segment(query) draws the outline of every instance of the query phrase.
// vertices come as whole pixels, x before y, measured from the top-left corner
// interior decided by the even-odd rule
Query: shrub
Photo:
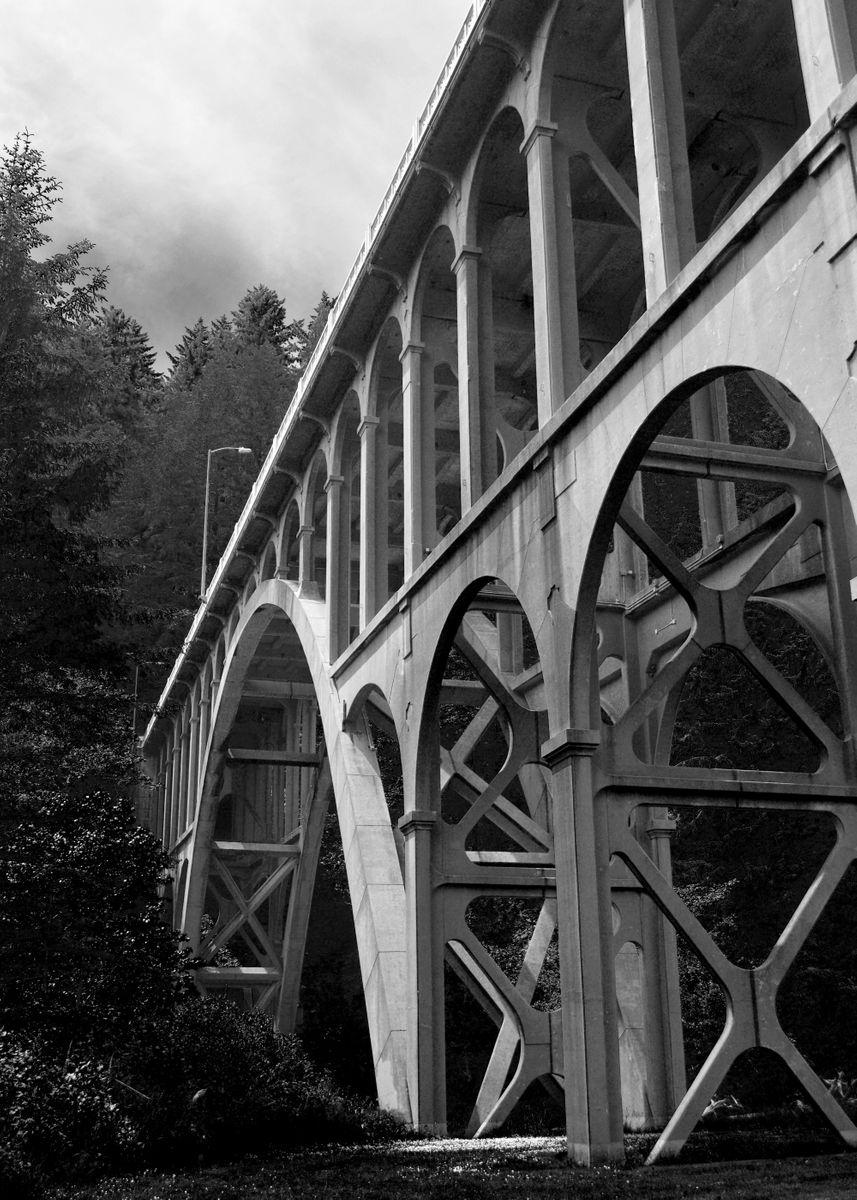
[[[180,1003],[156,1030],[149,1029],[106,1062],[73,1047],[62,1060],[50,1049],[0,1033],[0,1189],[17,1196],[33,1195],[44,1180],[57,1177],[78,1178],[144,1166],[160,1166],[325,1141],[350,1142],[389,1138],[400,1132],[398,1122],[366,1100],[342,1090],[329,1072],[313,1065],[296,1038],[279,1035],[264,1014],[243,1011],[223,1000],[193,998]]]
[[[7,1194],[24,1196],[36,1193],[42,1180],[59,1173],[81,1176],[98,1174],[129,1157],[137,1136],[134,1122],[114,1097],[109,1067],[88,1057],[69,1054],[62,1062],[40,1048],[0,1031],[0,1183]]]

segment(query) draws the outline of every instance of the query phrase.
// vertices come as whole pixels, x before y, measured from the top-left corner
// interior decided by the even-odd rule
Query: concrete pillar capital
[[[380,423],[380,418],[376,415],[370,414],[363,417],[358,424],[357,431],[358,437],[362,438],[367,433],[375,430]]]
[[[535,121],[530,128],[520,146],[520,152],[526,157],[541,138],[553,139],[558,131],[558,125],[554,122],[545,120]]]
[[[566,729],[543,744],[541,750],[542,756],[552,770],[559,768],[570,758],[592,757],[601,743],[601,731],[590,729]]]
[[[327,477],[323,490],[328,494],[331,490],[338,489],[344,482],[344,476],[340,475],[332,474]]]
[[[483,252],[480,248],[464,245],[461,249],[452,264],[451,268],[454,273],[458,274],[460,268],[470,262],[478,262],[481,257]]]
[[[420,831],[429,831],[438,823],[438,814],[432,810],[426,810],[414,809],[404,814],[398,821],[398,828],[406,839]]]
[[[424,353],[426,348],[424,343],[416,341],[410,341],[405,344],[399,357],[399,361],[403,362],[411,355],[420,356]]]

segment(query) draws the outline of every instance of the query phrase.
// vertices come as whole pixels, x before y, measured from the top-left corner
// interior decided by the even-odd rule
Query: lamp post
[[[207,456],[204,508],[203,539],[199,597],[201,601],[205,599],[206,585],[206,570],[207,550],[211,460],[213,455],[224,452],[235,452],[243,455],[252,454],[252,449],[242,446],[224,446],[216,448],[208,449]]]

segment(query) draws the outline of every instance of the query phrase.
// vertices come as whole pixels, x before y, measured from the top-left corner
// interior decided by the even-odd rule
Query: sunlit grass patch
[[[480,1143],[458,1139],[415,1140],[372,1145],[320,1147],[267,1159],[251,1159],[180,1174],[146,1174],[103,1181],[99,1184],[53,1189],[49,1200],[323,1200],[443,1200],[448,1196],[470,1200],[630,1200],[666,1200],[692,1196],[700,1200],[850,1200],[857,1192],[857,1156],[844,1154],[731,1162],[703,1162],[651,1168],[629,1167],[576,1168],[566,1162],[564,1138],[493,1138]]]

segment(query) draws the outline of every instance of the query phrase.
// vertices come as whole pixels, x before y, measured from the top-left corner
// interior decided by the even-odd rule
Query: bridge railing
[[[253,485],[249,496],[198,609],[181,652],[166,683],[162,696],[169,695],[181,670],[186,651],[197,637],[210,598],[220,585],[254,512],[259,491],[267,482],[301,408],[305,396],[311,390],[319,365],[329,352],[337,324],[354,291],[365,263],[371,259],[372,250],[407,172],[417,156],[432,118],[448,89],[456,68],[472,37],[480,15],[494,0],[473,0],[442,70],[422,111],[416,121],[411,137],[378,209],[369,225],[364,241],[329,314],[326,325],[312,352],[282,421]],[[148,737],[157,716],[156,712],[144,737]]]

